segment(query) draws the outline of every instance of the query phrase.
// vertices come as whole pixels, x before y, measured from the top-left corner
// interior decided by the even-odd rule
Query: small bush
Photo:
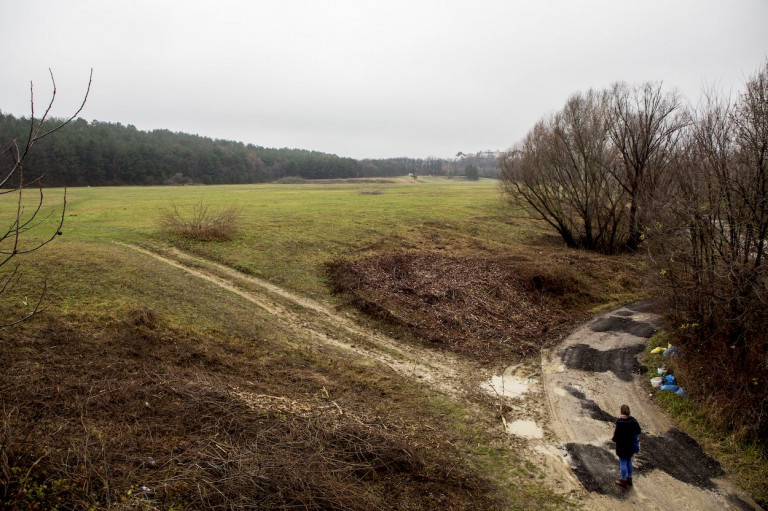
[[[165,212],[161,219],[161,226],[167,231],[175,235],[198,241],[225,241],[233,239],[237,232],[242,219],[240,207],[229,206],[216,210],[202,200],[185,212],[175,204],[172,204],[171,209]]]

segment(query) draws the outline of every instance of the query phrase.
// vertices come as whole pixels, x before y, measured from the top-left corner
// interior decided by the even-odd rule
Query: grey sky
[[[0,110],[19,116],[29,114],[29,81],[34,81],[38,112],[50,93],[49,67],[53,70],[58,90],[55,114],[62,116],[76,108],[91,66],[94,70],[92,94],[82,115],[83,119],[132,124],[143,130],[162,128],[272,147],[296,147],[355,157],[452,157],[459,151],[505,149],[522,137],[540,117],[561,107],[574,91],[607,87],[614,82],[662,81],[696,102],[703,85],[714,83],[733,93],[768,58],[768,0],[443,0],[276,0],[272,1],[196,0],[0,0],[3,21],[0,40],[5,51],[0,73]]]

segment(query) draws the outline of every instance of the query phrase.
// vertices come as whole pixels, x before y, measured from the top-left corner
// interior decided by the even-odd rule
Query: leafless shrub
[[[163,214],[160,221],[162,228],[175,235],[194,240],[203,241],[225,241],[233,239],[238,232],[242,219],[242,208],[232,205],[221,208],[213,208],[202,199],[185,211],[173,202],[170,209]]]
[[[535,355],[544,346],[553,342],[600,301],[599,296],[617,273],[616,268],[605,256],[581,252],[571,253],[538,253],[538,261],[512,257],[464,256],[451,256],[440,253],[414,252],[390,252],[361,259],[333,261],[325,266],[333,292],[345,295],[351,304],[368,314],[395,327],[403,328],[441,348],[451,350],[485,363]]]
[[[677,163],[666,201],[651,229],[651,253],[663,278],[662,291],[674,322],[678,341],[684,348],[679,367],[689,375],[685,382],[695,396],[711,405],[711,414],[725,427],[752,439],[768,438],[768,314],[768,271],[765,264],[768,233],[768,69],[767,65],[747,82],[745,92],[734,102],[722,99],[712,92],[708,95],[686,140],[686,150]]]
[[[42,183],[44,173],[28,180],[29,172],[25,177],[25,162],[33,147],[38,141],[53,134],[71,122],[83,109],[91,87],[92,72],[81,104],[75,113],[67,119],[53,122],[49,120],[56,94],[56,84],[51,71],[51,79],[53,90],[47,108],[39,119],[35,119],[34,102],[34,90],[30,83],[30,105],[31,111],[29,132],[25,141],[14,140],[8,141],[0,153],[0,158],[5,166],[0,168],[0,200],[10,200],[14,204],[12,216],[6,220],[8,227],[0,231],[0,272],[0,299],[9,294],[19,283],[21,276],[19,263],[14,264],[9,273],[4,272],[6,265],[10,266],[13,259],[36,251],[55,239],[57,235],[61,235],[66,207],[66,189],[57,224],[43,239],[30,235],[30,231],[34,230],[56,216],[55,209],[47,214],[43,214],[44,198]],[[27,309],[14,318],[6,321],[0,320],[0,327],[14,325],[39,313],[42,309],[46,288],[45,283],[38,297],[27,304],[26,298],[23,303]],[[36,199],[26,198],[27,191],[36,187]]]

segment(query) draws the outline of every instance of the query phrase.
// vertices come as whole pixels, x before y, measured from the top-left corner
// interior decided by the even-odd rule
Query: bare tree
[[[674,93],[663,93],[660,83],[647,82],[639,86],[629,87],[621,83],[613,86],[609,114],[610,135],[615,147],[620,152],[622,165],[610,169],[627,194],[629,202],[627,222],[629,233],[626,242],[627,249],[636,250],[641,241],[644,226],[651,222],[649,206],[655,199],[665,172],[673,158],[683,128],[689,124],[688,116],[683,106],[681,97]]]
[[[533,216],[543,219],[559,233],[568,246],[596,250],[606,253],[617,252],[626,237],[624,205],[626,201],[626,193],[614,176],[617,172],[612,171],[618,163],[617,154],[612,148],[607,114],[608,94],[591,90],[584,94],[574,94],[561,111],[537,124],[514,150],[500,157],[500,177],[505,195],[509,200],[523,207]]]
[[[720,395],[718,412],[725,424],[735,429],[744,428],[751,436],[768,433],[768,393],[764,384],[768,376],[768,315],[768,273],[765,262],[768,231],[768,66],[767,62],[765,67],[747,82],[745,92],[734,102],[720,99],[717,94],[710,93],[696,116],[694,126],[685,139],[686,154],[675,168],[675,179],[664,208],[659,208],[656,227],[660,235],[654,237],[649,247],[665,278],[664,292],[675,323],[684,327],[678,331],[679,342],[685,347],[685,364],[696,373],[694,393],[712,399],[721,392],[723,380],[729,382],[727,395]]]
[[[7,228],[0,233],[0,271],[4,271],[5,275],[0,275],[0,299],[18,285],[21,278],[19,256],[32,253],[49,243],[61,233],[66,207],[66,189],[57,226],[41,240],[37,237],[30,243],[26,243],[29,232],[47,221],[55,212],[43,215],[44,197],[42,182],[43,174],[30,180],[25,180],[25,162],[33,147],[40,140],[54,133],[68,124],[82,111],[90,91],[92,76],[91,72],[87,88],[80,106],[68,119],[51,121],[50,116],[56,94],[56,86],[53,73],[49,72],[53,88],[48,106],[40,118],[35,118],[34,99],[34,88],[30,82],[30,105],[31,110],[29,131],[25,141],[15,140],[8,141],[0,154],[0,161],[4,162],[5,168],[0,175],[0,199],[10,200],[14,204]],[[33,316],[41,311],[46,289],[45,283],[30,311],[23,313],[20,317],[4,322],[0,327],[16,324]],[[34,200],[27,200],[26,194],[36,188]]]

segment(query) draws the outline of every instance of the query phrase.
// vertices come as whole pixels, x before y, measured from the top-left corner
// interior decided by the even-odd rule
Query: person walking
[[[616,481],[616,484],[624,488],[632,486],[632,456],[639,451],[638,435],[641,433],[641,429],[636,419],[630,415],[630,409],[628,405],[623,404],[620,409],[621,415],[617,418],[614,432],[612,440],[616,446],[615,450],[620,462],[620,467],[621,479]]]

